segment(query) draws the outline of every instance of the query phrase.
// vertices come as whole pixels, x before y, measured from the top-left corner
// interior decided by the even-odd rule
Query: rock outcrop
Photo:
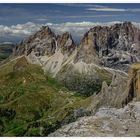
[[[140,64],[138,63],[134,64],[133,64],[130,69],[128,75],[128,77],[117,73],[113,76],[111,84],[109,86],[105,81],[102,83],[102,87],[101,90],[98,94],[98,95],[91,97],[93,98],[91,103],[88,108],[91,112],[95,113],[100,107],[113,107],[120,108],[124,107],[131,102],[140,101],[140,83],[139,79],[140,71]]]
[[[130,103],[126,106],[125,107],[120,109],[112,108],[100,108],[95,115],[86,117],[79,118],[77,121],[61,127],[61,128],[50,134],[49,136],[57,137],[68,136],[92,136],[106,136],[110,137],[115,136],[140,136],[140,103],[138,102],[134,102],[136,103]]]
[[[129,89],[129,93],[133,95],[134,98],[138,101],[140,101],[140,63],[136,63],[132,65],[129,71],[129,84],[128,85]]]
[[[119,107],[119,108],[124,106],[124,100],[128,98],[129,94],[124,94],[125,91],[127,86],[127,76],[125,76],[117,73],[113,75],[112,81],[110,85],[106,85],[108,84],[104,81],[102,84],[102,86],[101,90],[97,96],[98,97],[95,97],[96,102],[98,101],[97,107],[101,106],[106,106],[115,107]],[[93,100],[93,105],[94,103],[94,102]],[[125,106],[127,104],[126,102]],[[97,109],[96,106],[95,109]]]

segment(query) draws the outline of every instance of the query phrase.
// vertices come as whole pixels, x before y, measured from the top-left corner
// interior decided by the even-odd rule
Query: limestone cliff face
[[[66,53],[70,55],[74,50],[76,46],[76,45],[73,40],[71,34],[70,35],[67,31],[66,33],[61,34],[63,35],[58,35],[57,38],[57,42],[58,48],[59,46],[62,50],[62,53],[65,54]]]
[[[39,31],[32,35],[28,38],[24,40],[19,44],[15,47],[13,54],[15,56],[25,55],[29,55],[30,53],[34,52],[34,53],[36,56],[51,55],[55,52],[56,47],[55,40],[56,36],[55,35],[48,26],[43,26]]]
[[[100,62],[98,55],[98,54],[97,50],[95,46],[95,42],[93,41],[96,41],[92,39],[94,39],[93,33],[92,35],[92,31],[91,33],[90,31],[86,33],[81,41],[80,46],[79,44],[79,49],[76,56],[74,61],[75,63],[79,61],[82,61],[88,64],[92,63],[99,64]]]
[[[90,62],[99,63],[99,59],[101,61],[100,63],[104,66],[111,67],[109,68],[119,69],[125,71],[127,71],[130,65],[131,64],[138,61],[140,59],[139,55],[140,51],[140,30],[135,27],[131,22],[123,22],[125,23],[115,24],[111,26],[96,26],[92,28],[86,33],[81,41],[80,46],[80,50],[78,54],[77,55],[77,59],[81,59],[81,58],[85,61]]]
[[[32,35],[28,38],[24,40],[19,44],[18,44],[14,50],[13,54],[14,56],[27,55],[27,56],[33,52],[37,57],[42,56],[50,56],[54,54],[54,53],[60,49],[64,54],[65,52],[68,53],[72,52],[75,48],[76,46],[73,40],[71,35],[69,33],[65,33],[61,35],[56,36],[54,32],[52,32],[50,28],[47,26],[43,26],[39,31]]]
[[[116,107],[119,108],[126,106],[129,103],[133,101],[140,101],[140,64],[138,63],[134,64],[133,64],[129,70],[128,77],[123,75],[121,75],[117,73],[113,75],[112,81],[110,85],[108,85],[105,81],[102,83],[102,87],[101,90],[98,95],[94,96],[93,97],[93,101],[89,107],[89,109],[95,110],[102,106]]]

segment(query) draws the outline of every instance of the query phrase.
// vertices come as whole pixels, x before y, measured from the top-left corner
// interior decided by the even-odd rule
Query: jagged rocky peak
[[[104,106],[119,107],[117,108],[123,107],[129,103],[135,101],[140,101],[140,67],[140,63],[134,63],[136,64],[132,64],[130,68],[128,73],[128,77],[124,75],[117,73],[113,75],[111,84],[109,86],[105,81],[102,83],[102,87],[101,90],[95,99],[97,101],[95,105],[93,101],[93,103],[91,107],[93,107],[95,108],[100,105],[100,106]]]
[[[98,50],[96,46],[96,43],[95,38],[93,33],[89,30],[88,32],[84,34],[84,36],[81,41],[79,47],[79,51],[78,49],[77,55],[75,59],[75,62],[82,61],[88,64],[89,63],[94,63],[99,64],[100,62],[98,55]]]
[[[42,39],[49,36],[52,37],[56,38],[55,37],[57,36],[53,33],[55,32],[51,32],[53,31],[48,27],[50,26],[42,26],[40,30],[41,31],[38,31],[36,35],[42,38]]]
[[[126,43],[122,44],[120,45],[122,45],[122,49],[125,50],[129,50],[131,47],[133,43],[138,43],[139,41],[138,37],[140,34],[140,30],[134,26],[131,22],[123,22],[125,23],[115,24],[110,27],[111,31],[114,31],[112,32],[111,33],[112,36],[113,34],[114,38],[119,39],[120,39]],[[131,44],[128,44],[129,43]]]
[[[100,99],[100,103],[103,105],[115,107],[122,107],[124,102],[124,100],[128,97],[123,96],[123,94],[125,91],[127,84],[127,77],[123,75],[121,75],[117,73],[113,75],[111,84],[109,86],[105,83],[107,82],[103,82],[101,91],[100,91],[99,95]]]
[[[112,48],[119,49],[120,49],[120,47],[125,51],[127,47],[131,47],[133,43],[135,43],[139,41],[138,36],[140,33],[139,29],[138,29],[130,22],[126,22],[122,23],[117,23],[111,26],[96,26],[90,29],[84,36],[81,42],[82,45],[89,44],[90,44],[94,47],[97,52],[101,52],[102,55],[108,55],[108,53],[110,53],[109,49],[114,49]]]
[[[106,55],[104,55],[104,64],[105,66],[123,70],[127,72],[129,68],[130,64],[134,63],[138,61],[139,61],[140,57],[139,58],[140,49],[139,51],[140,45],[139,37],[140,33],[140,30],[134,26],[131,22],[123,22],[125,23],[116,24],[111,26],[110,29],[111,29],[108,38],[108,43],[107,41],[108,47],[108,54]]]
[[[60,47],[62,51],[62,53],[66,53],[65,52],[70,54],[71,53],[72,53],[76,46],[76,45],[70,33],[66,32],[62,34],[57,36],[57,43],[58,47]]]
[[[47,26],[42,26],[40,30],[34,34],[30,36],[15,47],[13,54],[14,56],[27,55],[31,54],[32,51],[36,56],[42,56],[46,55],[49,56],[53,55],[56,51],[60,49],[63,54],[66,53],[71,54],[76,47],[75,43],[72,37],[68,32],[64,33],[61,35],[56,36],[54,32]]]
[[[15,49],[13,53],[15,56],[20,55],[29,55],[33,51],[36,56],[45,55],[51,55],[55,52],[56,46],[56,37],[55,33],[51,31],[51,29],[47,26],[42,26],[41,29],[34,34],[30,36],[15,47]]]
[[[90,29],[84,36],[81,42],[81,45],[88,45],[86,44],[90,45],[89,44],[93,46],[97,53],[100,51],[101,47],[103,47],[108,44],[105,44],[107,40],[108,31],[108,27],[104,26],[95,26],[95,27]]]

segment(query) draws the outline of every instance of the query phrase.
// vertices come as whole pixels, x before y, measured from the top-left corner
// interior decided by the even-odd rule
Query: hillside
[[[20,57],[0,67],[0,113],[0,135],[3,136],[45,136],[51,132],[58,128],[64,123],[64,124],[76,119],[77,115],[73,116],[74,111],[82,107],[83,113],[90,113],[85,111],[86,107],[90,102],[90,98],[85,98],[80,96],[76,93],[71,92],[65,88],[60,84],[53,79],[46,75],[44,73],[40,67],[36,65],[30,64],[27,61],[25,57]],[[80,116],[84,114],[81,113]]]

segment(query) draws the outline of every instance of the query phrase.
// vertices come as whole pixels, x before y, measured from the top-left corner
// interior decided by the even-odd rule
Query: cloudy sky
[[[98,24],[111,24],[115,22],[131,21],[136,23],[140,23],[140,4],[89,4],[63,4],[58,3],[60,4],[0,4],[0,42],[7,41],[15,41],[15,42],[19,41],[25,37],[26,37],[36,31],[43,25],[49,25],[56,33],[61,32],[70,31],[73,35],[77,37],[82,36],[82,34],[90,28]]]

